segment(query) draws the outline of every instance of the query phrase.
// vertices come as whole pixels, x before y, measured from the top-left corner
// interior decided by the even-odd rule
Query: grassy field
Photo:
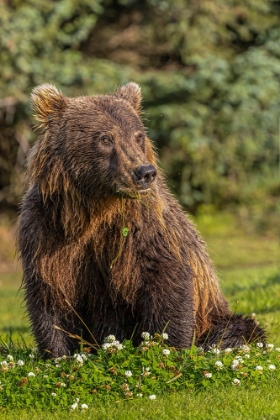
[[[245,233],[228,214],[220,216],[202,216],[196,221],[208,245],[209,251],[219,273],[222,288],[234,311],[249,314],[255,313],[258,320],[269,332],[269,341],[280,348],[280,249],[278,233],[260,236],[253,233]],[[103,402],[98,401],[85,412],[64,412],[60,410],[52,412],[34,410],[31,406],[26,411],[3,409],[0,413],[0,419],[50,419],[63,418],[67,415],[71,418],[118,419],[263,419],[280,419],[280,403],[279,393],[280,385],[279,378],[267,382],[261,381],[256,385],[237,387],[221,384],[221,387],[188,390],[157,397],[155,401],[143,400],[114,401],[110,400]],[[14,230],[4,222],[0,226],[0,317],[1,321],[0,334],[3,341],[8,343],[10,339],[21,346],[23,342],[32,347],[32,339],[24,309],[22,291],[19,291],[21,276],[20,266],[14,260],[13,242]],[[280,371],[280,363],[275,367]]]

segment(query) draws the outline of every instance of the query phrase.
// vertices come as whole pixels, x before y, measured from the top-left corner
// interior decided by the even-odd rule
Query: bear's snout
[[[142,165],[138,167],[134,170],[133,177],[135,182],[140,186],[145,189],[149,187],[151,183],[155,180],[157,173],[156,169],[153,165],[149,164],[147,165]]]

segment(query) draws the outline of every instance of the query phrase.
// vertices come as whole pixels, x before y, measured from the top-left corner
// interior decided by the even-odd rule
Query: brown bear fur
[[[141,95],[140,87],[134,83],[129,83],[111,95],[67,98],[49,83],[33,89],[32,100],[36,118],[41,124],[42,132],[30,155],[28,165],[29,187],[22,204],[19,225],[18,245],[23,264],[25,296],[33,331],[42,355],[61,356],[72,352],[80,345],[72,335],[82,336],[86,340],[102,343],[105,336],[113,333],[120,340],[133,337],[135,344],[139,343],[142,331],[161,332],[165,327],[169,337],[168,344],[179,348],[190,347],[194,339],[197,344],[206,347],[215,344],[225,347],[238,346],[245,341],[262,340],[264,331],[251,319],[231,314],[226,301],[221,292],[218,279],[205,247],[195,228],[167,189],[151,142],[147,137],[140,115]],[[138,178],[138,168],[154,168],[152,178]]]

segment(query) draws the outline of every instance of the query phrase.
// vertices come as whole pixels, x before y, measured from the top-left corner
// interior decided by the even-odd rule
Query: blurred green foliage
[[[280,1],[274,0],[163,0],[5,0],[1,2],[0,25],[1,36],[0,55],[1,68],[0,81],[0,202],[2,207],[16,205],[22,192],[21,176],[25,159],[32,141],[29,96],[33,87],[44,82],[52,82],[69,95],[106,93],[131,79],[142,85],[145,123],[150,136],[156,143],[169,185],[187,209],[194,212],[207,208],[218,209],[236,205],[250,217],[258,217],[260,202],[268,215],[278,209],[280,186],[278,168],[279,151],[280,67]]]

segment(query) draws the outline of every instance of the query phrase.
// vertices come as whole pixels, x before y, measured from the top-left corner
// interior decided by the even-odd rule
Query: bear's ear
[[[35,117],[41,124],[43,126],[56,119],[60,117],[62,112],[67,104],[67,99],[57,89],[54,85],[47,83],[38,86],[34,88],[31,95],[31,99],[32,107],[35,112]]]
[[[132,107],[137,111],[139,111],[141,106],[141,102],[142,98],[141,89],[139,85],[133,82],[130,82],[117,90],[114,95],[119,98],[123,99],[129,102]]]

